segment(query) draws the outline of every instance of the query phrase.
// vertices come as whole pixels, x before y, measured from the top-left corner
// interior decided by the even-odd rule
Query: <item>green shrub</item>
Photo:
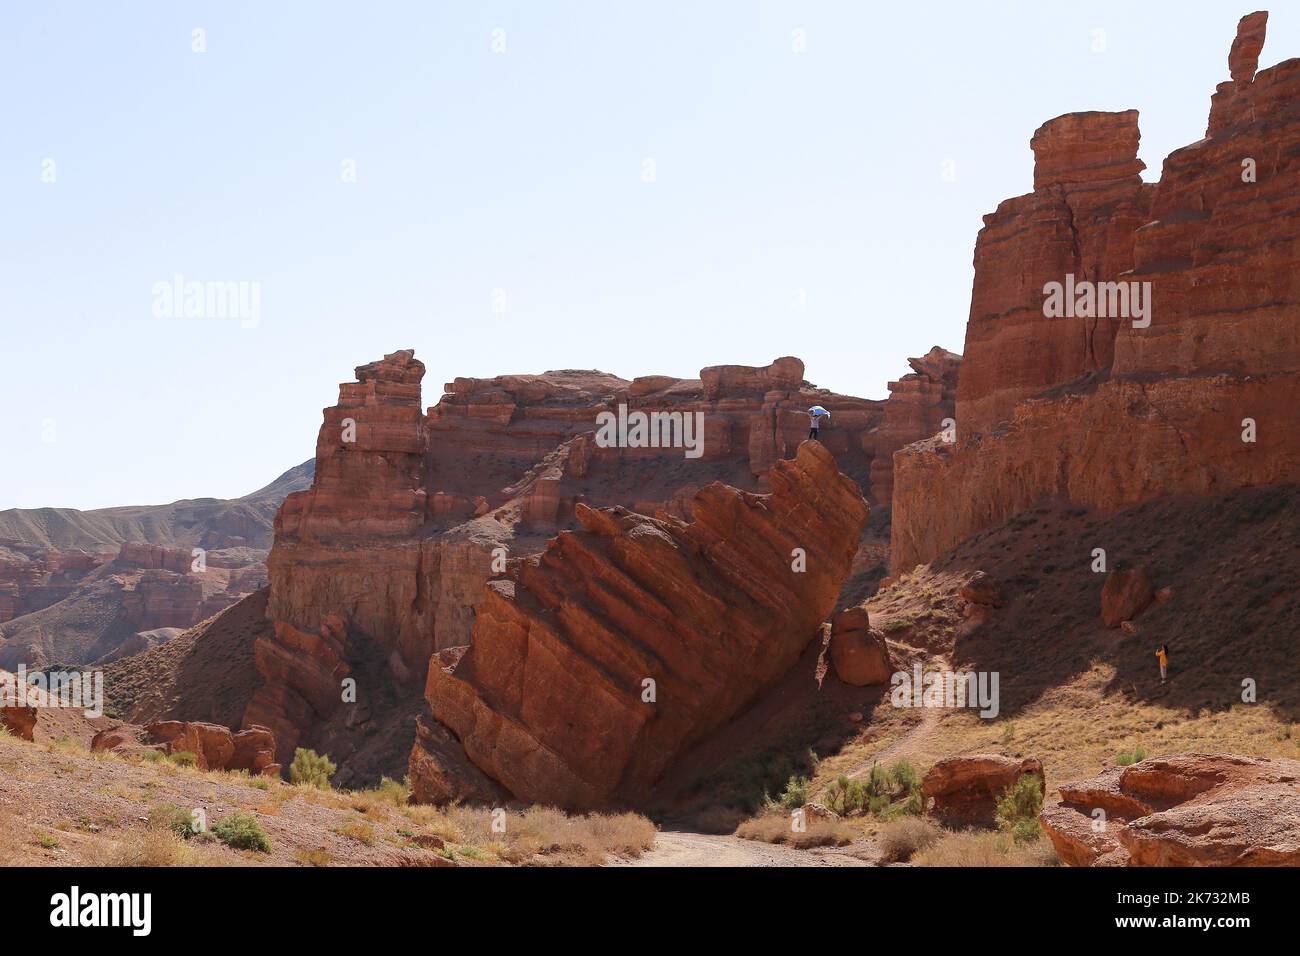
[[[1036,819],[1042,808],[1043,796],[1040,780],[1035,774],[1023,774],[1015,783],[1007,787],[997,804],[997,815],[1000,827],[1016,832],[1016,825],[1026,821],[1037,827]]]
[[[867,791],[872,796],[889,795],[893,788],[889,772],[878,764],[873,764],[867,783]]]
[[[196,766],[198,762],[198,758],[197,754],[187,751],[178,751],[168,755],[168,759],[177,765],[186,766]]]
[[[310,785],[322,789],[331,789],[330,778],[337,768],[325,755],[321,755],[312,750],[300,747],[296,749],[290,769],[290,779],[292,783]]]
[[[926,799],[922,791],[920,783],[916,781],[909,790],[908,796],[902,805],[901,811],[903,814],[919,816],[924,815],[926,807]]]
[[[891,766],[889,773],[897,789],[904,793],[910,793],[918,781],[916,771],[908,760],[901,758]]]
[[[151,808],[147,817],[146,827],[153,829],[167,829],[184,839],[188,839],[196,834],[193,814],[174,804],[164,803]]]
[[[1115,757],[1115,766],[1129,766],[1146,758],[1146,752],[1143,747],[1139,746],[1131,752],[1122,752]]]
[[[378,789],[379,794],[392,802],[399,807],[407,805],[411,796],[411,789],[409,785],[409,778],[400,782],[384,776],[381,779]]]
[[[801,776],[791,775],[788,780],[785,788],[776,801],[778,805],[787,810],[795,810],[808,802],[808,796],[809,778]]]
[[[823,795],[827,807],[841,816],[848,816],[862,811],[867,799],[867,788],[859,781],[851,779],[843,774],[831,783]]]
[[[890,799],[888,795],[883,794],[870,797],[868,807],[870,814],[877,816],[882,816],[886,814],[890,807]]]
[[[268,853],[272,850],[271,841],[254,816],[239,811],[234,811],[211,827],[211,833],[228,846],[235,849],[245,849]]]
[[[1043,831],[1035,818],[1016,820],[1010,827],[1010,832],[1016,844],[1032,843],[1040,838]]]

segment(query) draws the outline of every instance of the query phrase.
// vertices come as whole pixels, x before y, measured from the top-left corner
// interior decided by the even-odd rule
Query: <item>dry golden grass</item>
[[[741,823],[736,835],[743,838],[768,843],[785,845],[798,849],[806,849],[819,846],[842,846],[851,842],[857,834],[854,828],[843,821],[810,820],[803,831],[793,830],[790,816],[777,812],[767,812]]]
[[[1042,759],[1050,790],[1060,783],[1088,777],[1114,765],[1116,755],[1142,747],[1149,756],[1192,751],[1300,759],[1300,737],[1288,721],[1265,704],[1238,704],[1229,710],[1189,715],[1184,711],[1128,699],[1123,694],[1102,692],[1115,677],[1112,666],[1099,663],[1071,683],[1045,693],[1038,701],[1009,720],[982,720],[969,713],[947,716],[926,746],[927,765],[948,754],[988,750],[1019,753]]]
[[[327,867],[331,865],[332,857],[325,848],[311,849],[299,848],[295,854],[295,858],[298,863],[304,866]]]
[[[369,846],[374,845],[376,837],[374,829],[370,825],[360,821],[348,821],[335,828],[335,832]]]
[[[237,862],[213,846],[194,840],[186,841],[168,829],[147,827],[128,831],[117,841],[101,841],[88,846],[83,855],[83,864],[91,866],[118,867],[169,867],[226,866]]]
[[[555,808],[533,806],[525,810],[496,813],[489,808],[453,805],[445,807],[413,806],[405,808],[405,816],[420,826],[423,831],[447,842],[446,855],[490,863],[591,866],[603,864],[613,857],[629,858],[638,856],[653,846],[656,832],[654,825],[645,817],[631,813],[568,814]]]
[[[1059,861],[1049,840],[1044,837],[1029,843],[1017,844],[1008,834],[996,832],[963,831],[948,832],[936,842],[916,853],[911,861],[915,866],[934,867],[1038,867],[1059,865]]]
[[[929,818],[914,816],[903,816],[887,822],[880,827],[877,843],[883,860],[887,862],[908,862],[919,852],[928,848],[941,841],[946,833],[939,825]]]

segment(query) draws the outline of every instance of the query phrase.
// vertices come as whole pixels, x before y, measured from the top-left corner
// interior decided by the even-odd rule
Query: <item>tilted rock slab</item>
[[[1192,753],[1144,760],[1128,767],[1108,770],[1094,778],[1060,788],[1062,803],[1044,808],[1039,819],[1063,862],[1072,866],[1300,866],[1300,761]],[[1104,819],[1105,827],[1093,826],[1096,819]]]
[[[792,460],[776,460],[769,475],[772,494],[751,494],[716,482],[702,489],[692,501],[694,521],[641,515],[622,508],[577,508],[582,530],[560,533],[542,555],[513,563],[507,578],[491,581],[478,608],[471,646],[440,652],[430,667],[425,695],[434,717],[457,737],[470,762],[520,800],[572,808],[637,803],[678,755],[725,724],[794,664],[833,608],[869,511],[857,484],[838,472],[832,454],[817,442],[805,442]],[[463,767],[439,768],[451,759],[425,750],[418,738],[409,765],[415,798],[432,802],[479,796],[482,780],[460,793],[456,782],[468,780]]]

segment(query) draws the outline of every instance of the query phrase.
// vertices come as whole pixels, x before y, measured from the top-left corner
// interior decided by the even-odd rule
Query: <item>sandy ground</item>
[[[872,861],[852,855],[863,850],[852,846],[840,848],[820,848],[806,851],[730,836],[712,835],[679,831],[661,831],[657,837],[655,847],[637,859],[620,861],[611,865],[624,866],[678,867],[806,867],[829,866],[870,866]]]

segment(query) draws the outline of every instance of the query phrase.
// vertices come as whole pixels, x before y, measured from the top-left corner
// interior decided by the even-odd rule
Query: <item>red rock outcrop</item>
[[[442,652],[429,672],[426,695],[433,717],[454,734],[472,764],[519,799],[573,808],[637,802],[682,751],[714,732],[789,668],[812,639],[833,606],[868,514],[858,486],[839,472],[824,445],[806,441],[792,460],[777,461],[767,476],[773,492],[760,496],[716,483],[701,490],[692,501],[693,521],[578,505],[580,530],[559,534],[541,556],[513,562],[508,577],[491,582],[478,609],[471,645]],[[459,792],[460,770],[442,771],[443,760],[425,749],[421,735],[410,760],[411,785],[418,800],[439,801],[474,795]]]
[[[829,646],[829,655],[837,677],[843,682],[856,686],[864,686],[888,683],[894,670],[888,647],[882,634],[870,627],[869,616],[866,607],[853,607],[839,613],[832,619]]]
[[[1115,628],[1139,615],[1155,598],[1155,588],[1148,575],[1141,569],[1114,571],[1107,575],[1101,594],[1101,616],[1104,624],[1110,628]]]
[[[485,379],[457,378],[427,414],[419,410],[423,365],[407,350],[357,369],[357,382],[340,385],[339,405],[324,410],[313,487],[288,497],[276,520],[276,539],[268,563],[273,634],[258,640],[257,659],[263,682],[244,718],[273,728],[284,761],[298,744],[349,748],[359,726],[374,729],[371,712],[345,707],[340,682],[350,675],[372,700],[418,700],[433,653],[467,645],[489,580],[500,576],[505,559],[537,554],[553,534],[581,526],[583,510],[620,506],[690,521],[699,490],[718,480],[752,493],[770,489],[769,470],[792,454],[807,433],[807,407],[822,403],[834,416],[821,438],[844,472],[864,487],[888,488],[893,450],[934,431],[953,413],[958,357],[938,348],[911,363],[915,371],[891,386],[891,397],[883,402],[838,395],[804,382],[802,361],[785,356],[764,367],[724,366],[703,369],[698,380],[649,375],[630,382],[604,372],[571,370]],[[668,427],[699,423],[699,447],[630,447],[601,440],[599,417],[639,414],[659,414]],[[358,672],[363,661],[379,664],[369,676]]]
[[[1034,192],[1002,202],[995,213],[986,216],[974,250],[975,277],[961,373],[956,392],[957,436],[986,432],[1011,416],[1017,401],[1111,364],[1119,320],[1092,318],[1049,318],[1044,315],[1044,286],[1051,282],[1113,278],[1133,267],[1134,234],[1148,219],[1154,186],[1142,183],[1137,110],[1121,113],[1088,112],[1063,115],[1040,126],[1030,142],[1035,154]]]
[[[1039,819],[1064,864],[1078,866],[1300,866],[1300,761],[1223,755],[1187,754],[1145,760],[1127,767],[1108,770],[1094,778],[1060,788],[1062,803],[1044,807]]]
[[[1216,95],[1208,138],[1170,154],[1157,185],[1141,185],[1126,158],[1136,140],[1127,115],[1090,114],[1053,121],[1036,135],[1037,183],[1047,183],[1032,194],[1003,204],[981,233],[963,366],[958,388],[956,444],[926,440],[895,454],[892,567],[907,571],[986,527],[995,526],[1044,499],[1059,497],[1103,512],[1171,494],[1199,494],[1300,479],[1300,438],[1292,426],[1300,396],[1300,196],[1300,59],[1252,73],[1264,20],[1246,17],[1233,58],[1234,81]],[[1150,324],[1043,317],[1043,288],[1070,273],[1093,280],[1149,283]],[[1072,167],[1081,170],[1079,184],[1061,180]],[[1109,148],[1088,143],[1090,129]]]
[[[1027,774],[1037,777],[1041,788],[1046,784],[1041,762],[1033,758],[1019,759],[993,754],[974,754],[945,758],[937,762],[922,780],[922,791],[925,796],[933,799],[931,813],[952,826],[991,825],[996,822],[996,805],[1005,790]]]
[[[266,777],[277,777],[280,768],[276,760],[276,738],[266,727],[252,726],[236,733],[220,724],[197,721],[160,721],[144,727],[143,738],[146,743],[159,745],[164,753],[193,753],[200,770],[243,770]],[[116,740],[122,733],[122,728],[113,728],[114,740],[101,739],[101,749],[112,749],[120,746],[127,739]]]

